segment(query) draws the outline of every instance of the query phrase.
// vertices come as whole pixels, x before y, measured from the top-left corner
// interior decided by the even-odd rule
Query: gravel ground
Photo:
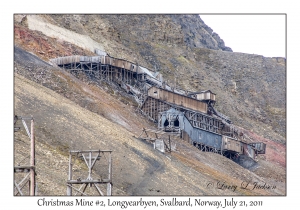
[[[175,140],[177,151],[166,155],[154,150],[152,145],[135,138],[140,132],[142,127],[153,128],[155,127],[136,112],[134,104],[116,91],[112,92],[111,87],[107,86],[100,87],[94,84],[88,84],[69,74],[55,69],[35,56],[19,48],[15,48],[15,114],[23,116],[34,116],[36,123],[37,180],[39,195],[65,195],[68,165],[68,150],[73,149],[85,149],[96,148],[113,150],[113,195],[285,195],[285,165],[276,163],[276,154],[284,161],[285,147],[280,147],[273,142],[272,147],[267,149],[267,154],[258,160],[259,167],[252,172],[243,168],[237,164],[217,154],[201,152],[182,140]],[[234,191],[228,189],[208,188],[208,182],[217,185],[218,182],[229,185],[240,186],[244,181],[264,183],[269,183],[277,186],[276,190],[245,190],[238,188]],[[15,133],[15,165],[21,161],[29,161],[25,152],[28,147],[28,138],[24,131]],[[86,174],[82,162],[76,169],[78,173]],[[98,167],[96,172],[99,176],[104,171]],[[41,69],[45,73],[43,77],[37,76]],[[260,137],[253,134],[253,138]],[[264,141],[270,141],[266,139],[258,139]],[[119,123],[121,118],[124,123]]]
[[[201,152],[187,143],[178,140],[177,151],[170,154],[163,154],[153,149],[151,145],[134,138],[134,134],[119,125],[81,107],[73,102],[46,88],[15,73],[15,114],[24,116],[33,114],[35,119],[37,148],[37,177],[40,195],[65,195],[67,172],[68,149],[113,149],[113,169],[114,195],[246,195],[273,195],[284,194],[286,188],[280,187],[277,191],[267,190],[257,190],[253,191],[240,189],[234,191],[217,189],[219,188],[207,189],[207,182],[217,183],[219,181],[238,185],[248,177],[252,177],[252,181],[264,182],[264,179],[229,160],[217,154]],[[15,157],[22,151],[21,144],[15,142]],[[19,139],[25,139],[25,135],[21,133],[15,135],[15,141]],[[98,175],[102,168],[96,168]],[[82,166],[79,171],[84,171]]]

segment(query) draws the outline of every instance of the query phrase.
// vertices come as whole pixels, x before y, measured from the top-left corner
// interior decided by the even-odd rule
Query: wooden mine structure
[[[140,139],[144,140],[149,141],[153,144],[154,148],[164,153],[166,152],[170,152],[170,153],[175,150],[176,150],[176,145],[173,140],[172,142],[171,140],[171,136],[174,137],[179,137],[181,136],[177,133],[163,132],[165,131],[160,130],[146,129],[144,127],[141,133],[137,138]]]
[[[66,70],[75,75],[82,72],[90,78],[97,80],[103,80],[117,84],[134,97],[138,104],[141,113],[154,122],[158,124],[158,128],[168,132],[172,130],[177,130],[181,137],[202,150],[207,151],[214,151],[224,155],[230,158],[234,155],[244,154],[254,159],[256,154],[264,154],[267,146],[263,143],[247,143],[245,136],[237,127],[233,125],[229,117],[217,111],[214,107],[216,100],[216,95],[209,90],[197,92],[192,92],[172,87],[166,83],[160,73],[123,59],[114,58],[100,50],[96,50],[97,56],[71,56],[52,59],[51,63]],[[182,119],[181,123],[177,123],[176,118],[172,121],[166,119],[162,120],[162,115],[170,114],[171,108],[181,113]],[[214,146],[213,142],[220,142]]]
[[[14,196],[21,195],[19,196],[28,195],[32,196],[36,195],[36,186],[35,159],[35,146],[34,125],[34,121],[33,117],[28,117],[16,116],[15,114],[14,119],[14,132],[20,131],[22,127],[18,127],[18,122],[22,122],[22,126],[25,130],[27,134],[30,139],[30,154],[26,157],[30,156],[30,160],[28,165],[22,165],[18,164],[14,166]],[[25,174],[24,176],[22,175],[22,177],[21,181],[17,180],[16,176],[17,174]],[[26,123],[26,121],[30,121],[30,131]]]
[[[112,193],[112,159],[111,155],[112,151],[110,150],[87,150],[77,151],[73,150],[75,151],[70,151],[69,156],[69,168],[67,184],[67,196],[78,195],[88,195],[86,192],[88,186],[90,188],[95,187],[97,193],[102,196],[106,195],[111,197]],[[76,177],[74,180],[74,165],[78,157],[86,164],[88,171],[87,177],[82,177],[82,174],[75,174],[80,177]],[[105,178],[95,174],[92,174],[97,160],[101,161],[102,159],[107,162],[106,167],[107,165],[107,173],[104,173]],[[102,191],[99,185],[106,185],[106,192]],[[106,171],[103,166],[99,169]],[[74,185],[80,185],[79,188],[74,187]],[[72,193],[74,189],[75,193]],[[95,175],[96,177],[92,177]]]

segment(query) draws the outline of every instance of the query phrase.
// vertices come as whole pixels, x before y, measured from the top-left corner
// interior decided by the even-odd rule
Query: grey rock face
[[[171,15],[173,21],[179,25],[180,25],[184,35],[185,45],[186,43],[189,47],[204,48],[212,49],[217,50],[228,51],[232,52],[231,48],[227,47],[226,47],[224,42],[219,36],[217,33],[213,32],[213,30],[203,22],[199,15]]]
[[[53,15],[51,16],[55,21],[59,23],[64,27],[74,31],[78,33],[92,35],[90,34],[96,32],[95,29],[100,29],[97,33],[108,32],[110,36],[120,41],[129,40],[135,40],[135,42],[142,42],[151,40],[152,42],[159,43],[165,43],[173,45],[188,47],[205,48],[232,52],[231,48],[225,46],[224,42],[217,33],[213,32],[213,30],[203,22],[199,15],[178,15],[173,15],[76,15],[75,19],[73,15]],[[95,25],[99,25],[99,21],[101,22],[106,24],[106,29],[99,27],[95,27]]]
[[[53,21],[66,28],[89,36],[100,43],[103,36],[107,43],[106,51],[114,57],[121,57],[146,67],[159,70],[167,81],[190,91],[210,89],[217,94],[217,109],[231,118],[233,122],[237,125],[253,131],[265,137],[281,142],[285,142],[286,128],[286,71],[284,58],[266,58],[262,56],[242,53],[234,53],[210,27],[206,25],[199,15],[181,15],[172,14],[168,15],[76,15],[76,20],[72,21],[73,15],[50,15]]]

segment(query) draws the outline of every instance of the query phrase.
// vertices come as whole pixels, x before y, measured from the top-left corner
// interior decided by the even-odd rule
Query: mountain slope
[[[201,19],[198,15],[69,15],[32,15],[24,16],[21,22],[15,24],[27,28],[37,30],[59,41],[58,42],[50,41],[52,46],[59,45],[61,38],[78,46],[85,46],[79,41],[74,41],[74,37],[81,35],[90,37],[97,42],[94,48],[102,48],[112,56],[129,60],[151,69],[160,71],[169,83],[191,91],[211,89],[217,96],[217,109],[230,117],[236,125],[252,130],[265,137],[284,144],[286,139],[286,71],[284,58],[268,58],[258,55],[254,55],[232,52],[224,43]],[[71,54],[69,50],[55,54],[46,52],[42,56],[49,58]],[[84,55],[91,49],[88,47],[80,53]],[[83,41],[90,47],[90,40]],[[36,28],[37,23],[45,26]],[[23,39],[21,37],[17,43],[21,43]]]
[[[284,193],[284,187],[283,183],[268,180],[270,184],[276,184],[277,190],[260,190],[252,191],[239,188],[235,191],[214,189],[207,188],[207,183],[220,181],[237,185],[250,178],[251,183],[256,181],[262,183],[264,179],[220,155],[201,152],[187,143],[177,140],[178,151],[170,154],[163,154],[156,150],[151,145],[134,138],[131,132],[127,131],[123,127],[85,109],[77,105],[73,102],[46,88],[15,74],[15,114],[25,116],[34,113],[37,147],[36,167],[39,195],[65,195],[68,166],[68,150],[78,150],[92,149],[113,150],[113,180],[114,186],[113,195],[233,195],[248,194],[259,195]],[[21,159],[20,149],[26,140],[24,131],[16,133],[15,144],[17,156],[16,161]],[[229,170],[218,167],[220,163],[224,164]],[[77,169],[84,172],[84,166]],[[100,173],[101,169],[96,167],[97,173]],[[188,157],[185,153],[191,153]]]
[[[15,114],[23,116],[33,115],[36,120],[37,158],[37,170],[39,191],[41,195],[65,195],[67,173],[68,149],[113,149],[113,180],[114,184],[113,195],[285,195],[285,105],[285,58],[267,58],[260,56],[231,52],[197,16],[132,15],[23,15],[15,19]],[[254,139],[267,143],[267,152],[258,161],[260,167],[250,171],[219,155],[201,152],[185,142],[176,139],[177,151],[166,155],[154,150],[152,146],[135,138],[143,127],[152,128],[157,127],[135,111],[137,107],[133,99],[116,86],[104,82],[96,83],[81,75],[77,77],[49,65],[47,61],[54,57],[77,54],[84,55],[95,55],[91,48],[102,48],[113,56],[137,62],[149,68],[159,70],[170,83],[192,91],[210,89],[217,94],[217,109],[230,117],[233,123],[248,129],[247,134]],[[212,182],[217,186],[218,181],[238,186],[244,181],[264,183],[277,186],[275,190],[244,190],[239,187],[234,192],[228,189],[222,190],[215,187],[208,190],[207,183]],[[24,131],[15,134],[16,163],[24,158],[22,151],[27,140]],[[53,27],[33,27],[36,23]],[[258,136],[257,133],[269,139]]]

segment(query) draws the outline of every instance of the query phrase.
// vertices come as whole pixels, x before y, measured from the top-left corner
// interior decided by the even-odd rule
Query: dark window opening
[[[165,127],[169,125],[169,121],[167,119],[164,123],[164,125]]]
[[[174,126],[177,127],[179,127],[179,120],[177,118],[174,122]]]

